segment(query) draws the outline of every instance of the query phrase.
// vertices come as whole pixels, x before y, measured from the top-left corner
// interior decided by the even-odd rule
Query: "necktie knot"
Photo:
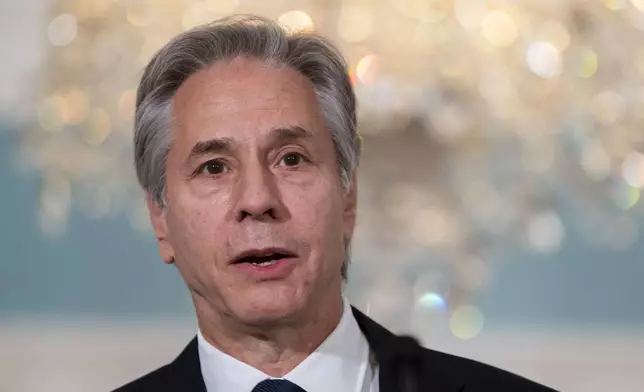
[[[306,392],[304,389],[293,383],[287,380],[281,379],[266,379],[257,384],[253,389],[252,392]]]

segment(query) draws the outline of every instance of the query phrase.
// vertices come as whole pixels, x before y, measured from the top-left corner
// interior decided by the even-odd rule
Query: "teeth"
[[[290,257],[283,254],[277,253],[270,254],[259,256],[249,256],[237,261],[240,263],[250,263],[254,265],[265,266],[273,265],[279,260],[286,257]]]

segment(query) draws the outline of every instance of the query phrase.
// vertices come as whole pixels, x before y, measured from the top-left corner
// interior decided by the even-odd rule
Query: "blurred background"
[[[177,271],[159,259],[131,162],[132,115],[137,82],[148,59],[174,34],[233,12],[255,13],[275,18],[290,30],[313,29],[332,38],[347,56],[360,105],[359,118],[364,144],[360,173],[360,209],[347,294],[351,302],[390,329],[416,334],[426,346],[499,366],[564,391],[641,390],[644,381],[644,202],[639,200],[644,183],[644,0],[57,0],[0,0],[0,249],[0,391],[107,391],[173,359],[196,332],[192,304]]]

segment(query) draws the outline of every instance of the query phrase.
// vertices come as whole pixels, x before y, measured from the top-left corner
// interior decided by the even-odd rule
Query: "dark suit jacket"
[[[354,315],[374,354],[379,367],[380,392],[553,392],[554,390],[500,369],[471,360],[423,348],[411,337],[395,335],[356,309],[352,308]],[[150,373],[114,391],[115,392],[206,392],[200,368],[197,342],[195,337],[173,362]]]

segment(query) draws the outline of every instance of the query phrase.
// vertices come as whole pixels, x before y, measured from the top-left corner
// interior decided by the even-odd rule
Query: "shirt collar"
[[[337,391],[343,390],[350,391],[360,390],[367,370],[369,349],[368,344],[352,314],[349,302],[343,296],[343,311],[339,324],[314,352],[284,377],[300,386],[308,392]],[[199,330],[197,336],[202,375],[208,392],[239,391],[251,391],[256,384],[265,379],[270,377],[259,370],[224,353],[213,346],[206,341]]]

